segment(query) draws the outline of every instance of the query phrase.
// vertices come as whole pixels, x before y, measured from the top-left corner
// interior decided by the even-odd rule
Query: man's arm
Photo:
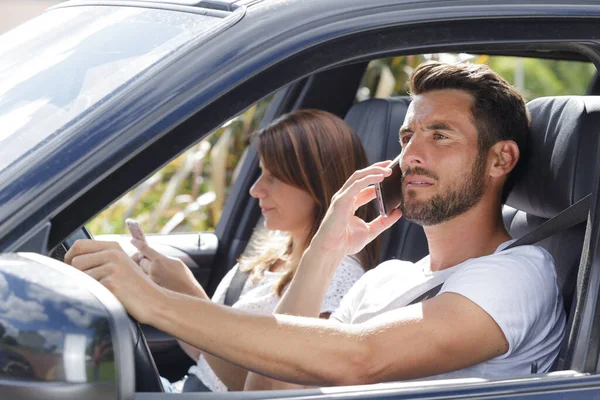
[[[424,377],[464,368],[505,353],[509,346],[501,329],[485,311],[465,297],[454,293],[444,293],[422,303],[388,312],[361,324],[353,325],[341,324],[326,320],[284,315],[256,315],[216,304],[209,301],[163,289],[150,280],[130,258],[114,243],[81,240],[75,243],[65,257],[65,261],[84,272],[101,283],[119,299],[132,316],[142,323],[147,323],[206,352],[252,371],[277,379],[294,383],[320,386],[357,384]],[[190,315],[203,319],[200,324]]]
[[[508,344],[500,328],[488,314],[465,297],[452,293],[445,293],[425,302],[383,314],[363,324],[355,325],[337,324],[327,320],[280,315],[263,316],[247,313],[172,293],[165,293],[163,307],[151,311],[150,319],[145,321],[206,351],[255,372],[281,380],[302,384],[321,386],[359,384],[419,378],[461,369],[503,354],[508,350]],[[194,324],[183,315],[202,315],[204,324]],[[181,313],[168,313],[168,309],[179,309]]]

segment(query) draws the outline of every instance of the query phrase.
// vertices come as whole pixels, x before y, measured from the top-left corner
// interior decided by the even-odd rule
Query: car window
[[[76,122],[93,109],[131,85],[141,73],[218,24],[222,18],[197,14],[136,7],[87,6],[59,8],[49,11],[0,37],[0,142],[1,153],[0,170],[10,165],[42,143]]]
[[[455,63],[468,61],[474,63],[483,63],[488,65],[518,89],[526,101],[545,96],[574,95],[585,95],[596,71],[595,66],[590,62],[555,60],[502,56],[478,55],[463,53],[441,53],[439,54],[413,55],[374,60],[370,62],[364,75],[356,97],[356,102],[372,98],[407,95],[407,85],[408,78],[413,69],[422,62],[428,60],[439,60],[445,62]]]
[[[257,129],[272,98],[270,96],[257,103],[241,114],[226,123],[203,140],[179,156],[103,211],[86,225],[93,235],[129,233],[124,223],[125,218],[135,218],[140,222],[144,231],[148,233],[168,234],[174,232],[209,232],[214,230],[218,222],[231,187],[237,178],[242,161],[249,144],[250,134]]]

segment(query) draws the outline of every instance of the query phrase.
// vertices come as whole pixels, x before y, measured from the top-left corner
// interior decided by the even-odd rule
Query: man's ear
[[[490,176],[497,177],[508,175],[516,165],[520,155],[520,151],[515,141],[508,140],[498,142],[491,147],[489,154],[491,157]]]

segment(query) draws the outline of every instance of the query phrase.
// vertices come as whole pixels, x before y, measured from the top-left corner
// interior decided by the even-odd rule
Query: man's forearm
[[[164,292],[161,304],[151,304],[141,322],[148,323],[207,352],[252,371],[283,381],[313,386],[345,385],[420,378],[462,369],[505,353],[508,349],[508,343],[502,331],[489,314],[465,297],[454,293],[444,293],[424,302],[383,313],[362,324],[348,325],[321,319],[282,315],[264,315],[252,314],[176,293]],[[200,317],[203,323],[194,323]]]
[[[275,315],[263,315],[251,314],[172,292],[166,292],[162,306],[158,309],[153,311],[147,322],[168,333],[204,351],[248,369],[278,379],[301,384],[322,385],[340,384],[340,379],[352,378],[344,371],[353,367],[353,361],[366,359],[368,355],[367,348],[362,355],[360,343],[352,343],[353,339],[350,334],[351,327],[338,327],[326,320]],[[202,320],[201,324],[195,323],[200,315]],[[174,313],[167,310],[179,310]]]
[[[177,341],[184,352],[192,359],[196,362],[200,356],[201,352],[201,350],[197,349],[197,348],[186,343],[181,340],[177,339]]]

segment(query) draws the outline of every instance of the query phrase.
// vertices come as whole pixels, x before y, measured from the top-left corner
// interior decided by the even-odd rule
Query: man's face
[[[400,207],[405,218],[423,226],[436,225],[451,219],[467,211],[480,201],[485,191],[485,178],[487,154],[479,155],[477,143],[477,132],[471,112],[473,97],[468,93],[457,90],[441,90],[415,96],[407,113],[404,124],[400,130],[400,141],[402,146],[403,194],[403,203]]]

